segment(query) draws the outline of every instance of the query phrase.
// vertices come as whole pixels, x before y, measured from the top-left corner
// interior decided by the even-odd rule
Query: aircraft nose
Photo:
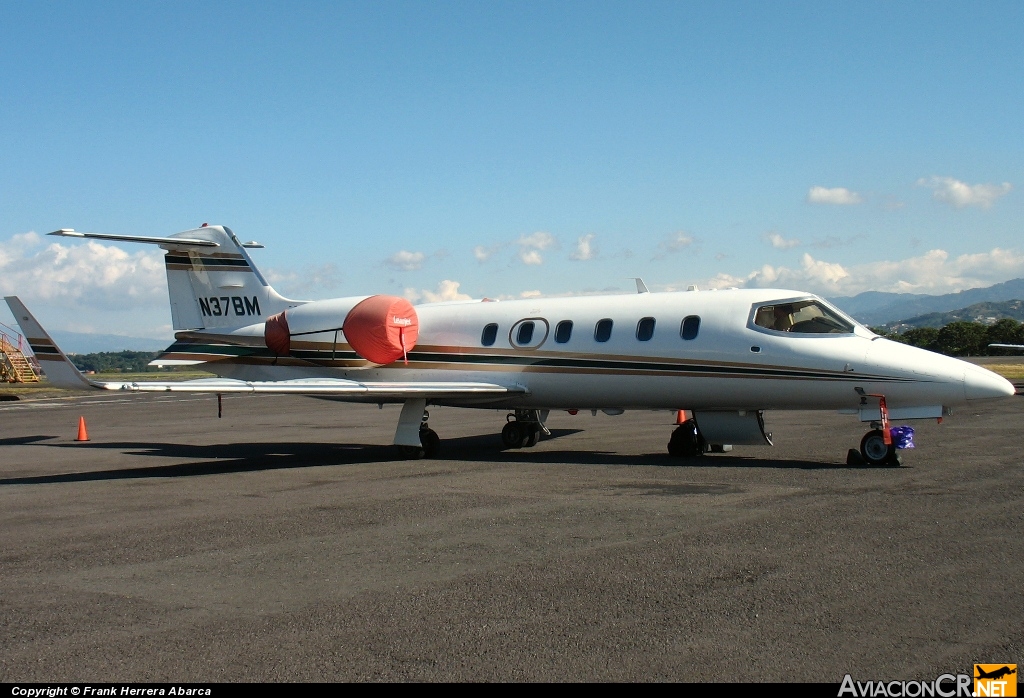
[[[1015,394],[1015,389],[1012,383],[995,373],[974,365],[970,365],[965,369],[964,380],[964,389],[967,400],[981,400],[1007,397]]]

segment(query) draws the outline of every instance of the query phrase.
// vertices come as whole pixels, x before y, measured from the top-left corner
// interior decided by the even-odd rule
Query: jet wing
[[[518,386],[509,387],[490,383],[464,382],[407,382],[399,381],[379,382],[371,381],[363,382],[340,379],[300,379],[276,381],[246,381],[230,379],[213,378],[186,381],[144,382],[107,382],[89,381],[92,386],[100,389],[140,392],[243,393],[314,395],[348,398],[364,398],[370,400],[402,400],[415,398],[436,399],[451,399],[481,397],[485,398],[509,396],[526,392],[525,388]]]

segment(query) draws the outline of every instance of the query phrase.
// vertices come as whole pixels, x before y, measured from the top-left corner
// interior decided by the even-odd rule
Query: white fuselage
[[[890,408],[945,407],[1012,394],[1012,385],[995,374],[959,360],[886,340],[854,322],[851,332],[839,334],[805,334],[766,329],[753,323],[753,308],[768,302],[816,298],[808,294],[783,290],[735,289],[716,291],[700,291],[499,301],[471,301],[418,305],[419,339],[405,361],[377,367],[345,353],[349,348],[342,333],[328,332],[304,336],[305,361],[268,364],[217,361],[206,365],[225,377],[255,380],[324,377],[339,377],[362,381],[483,381],[526,388],[524,396],[478,403],[479,407],[512,407],[550,409],[678,409],[711,410],[824,409],[854,410],[862,403],[859,392],[885,395]],[[684,339],[681,330],[685,318],[699,317],[699,329],[694,338]],[[556,327],[562,321],[573,322],[569,340],[556,342]],[[534,322],[532,337],[523,344],[518,329],[522,321]],[[601,320],[613,323],[606,341],[599,341],[597,327]],[[641,339],[651,322],[638,329],[643,318],[654,318],[654,327],[649,339]],[[485,327],[496,323],[492,344],[486,346]],[[337,327],[337,321],[325,317],[323,327]],[[474,406],[470,400],[451,400],[450,404]]]

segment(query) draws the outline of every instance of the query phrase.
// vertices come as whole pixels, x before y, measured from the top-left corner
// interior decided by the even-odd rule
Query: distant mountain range
[[[881,326],[902,321],[910,322],[908,318],[916,320],[927,315],[952,311],[964,312],[971,311],[974,306],[985,303],[998,304],[1011,300],[1024,299],[1024,278],[1018,278],[984,288],[976,288],[943,295],[905,294],[878,292],[865,292],[855,296],[828,298],[832,303],[866,325]],[[1020,320],[1010,313],[999,317],[1013,317]],[[942,326],[929,324],[919,326]]]
[[[52,331],[52,337],[59,347],[67,353],[84,354],[103,352],[116,352],[125,350],[144,351],[159,351],[169,346],[174,340],[163,340],[116,335],[79,333],[60,331]]]
[[[987,325],[1004,318],[1009,318],[1019,322],[1024,322],[1024,300],[1014,300],[996,303],[992,302],[979,303],[961,309],[940,313],[931,313],[903,320],[883,324],[887,330],[901,333],[909,329],[926,327],[941,328],[950,323],[959,321],[978,322]]]

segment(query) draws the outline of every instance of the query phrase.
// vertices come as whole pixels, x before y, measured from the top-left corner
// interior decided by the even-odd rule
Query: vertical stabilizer
[[[273,289],[252,261],[245,249],[229,228],[222,226],[208,226],[170,236],[184,239],[181,244],[164,243],[160,246],[166,250],[165,263],[174,330],[188,330],[218,328],[235,328],[262,322],[270,316],[301,303],[284,298]],[[217,243],[217,247],[191,245],[192,240],[207,240]]]

